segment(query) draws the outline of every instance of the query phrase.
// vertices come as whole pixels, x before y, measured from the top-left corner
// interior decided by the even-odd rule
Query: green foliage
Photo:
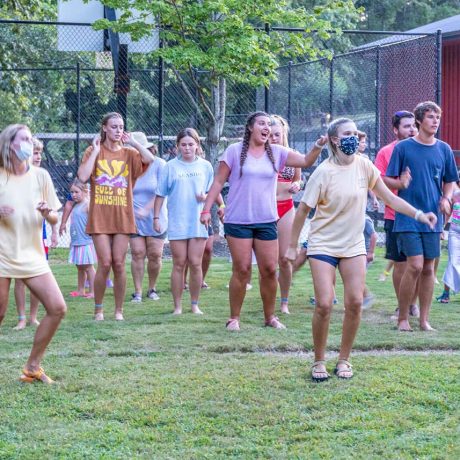
[[[27,20],[40,20],[44,19],[49,20],[55,19],[57,15],[57,4],[56,0],[2,0],[0,7],[0,19],[23,19],[27,16]]]

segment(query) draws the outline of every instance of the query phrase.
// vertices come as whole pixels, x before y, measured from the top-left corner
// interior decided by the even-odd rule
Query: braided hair
[[[256,118],[261,117],[270,117],[267,113],[262,111],[258,111],[253,113],[249,115],[246,122],[245,129],[243,137],[241,154],[240,155],[240,177],[242,176],[243,166],[246,160],[249,147],[249,143],[251,134],[250,127],[251,129],[254,125]],[[269,140],[267,140],[265,144],[265,148],[268,157],[272,165],[275,172],[278,172],[276,168],[273,154]]]

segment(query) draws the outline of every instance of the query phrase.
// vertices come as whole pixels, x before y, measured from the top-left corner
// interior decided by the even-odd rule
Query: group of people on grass
[[[215,176],[211,164],[204,159],[199,136],[193,128],[182,129],[177,136],[177,156],[166,163],[156,156],[155,148],[142,133],[127,133],[119,113],[109,113],[102,120],[100,133],[85,152],[66,207],[71,211],[71,261],[79,267],[78,293],[86,295],[84,283],[89,280],[89,295],[94,298],[94,320],[104,320],[104,295],[109,274],[113,270],[115,319],[121,321],[126,290],[125,258],[130,244],[135,291],[131,300],[142,301],[142,281],[146,256],[148,260],[149,286],[146,297],[159,299],[155,284],[160,270],[164,239],[169,238],[173,262],[171,285],[175,314],[181,314],[186,266],[189,272],[191,311],[200,315],[199,297],[203,282],[203,255],[211,232],[211,207],[217,203],[232,261],[232,274],[229,285],[230,315],[225,327],[230,331],[240,331],[241,312],[251,273],[252,252],[257,260],[265,326],[286,329],[275,313],[278,283],[281,291],[281,313],[289,314],[289,289],[292,278],[292,263],[299,259],[299,235],[309,213],[314,209],[306,249],[311,270],[315,295],[315,308],[312,321],[315,361],[312,367],[312,379],[319,382],[329,379],[325,358],[329,322],[334,298],[337,267],[344,285],[344,319],[339,357],[334,370],[339,378],[350,379],[354,374],[349,358],[359,325],[365,290],[366,265],[370,260],[363,233],[369,191],[395,211],[393,228],[386,220],[387,257],[405,258],[395,262],[395,289],[398,301],[398,328],[402,331],[410,330],[408,316],[415,297],[415,286],[420,300],[420,327],[424,330],[433,330],[428,321],[434,282],[433,261],[439,254],[443,217],[454,209],[453,223],[459,218],[460,202],[452,187],[458,179],[451,147],[435,138],[442,110],[431,101],[418,104],[414,112],[397,112],[392,121],[398,141],[380,151],[375,165],[359,151],[359,132],[353,120],[344,117],[332,121],[307,154],[300,154],[288,146],[288,125],[283,118],[256,111],[248,117],[242,141],[229,146],[221,156]],[[61,207],[48,172],[30,164],[33,148],[31,131],[24,125],[10,125],[0,133],[0,228],[3,236],[0,242],[0,322],[5,315],[11,278],[20,279],[45,307],[46,315],[37,328],[32,350],[20,380],[52,382],[40,366],[44,352],[65,313],[65,301],[45,259],[42,238],[43,218],[51,225],[57,225],[57,210]],[[326,144],[330,154],[310,176],[298,209],[295,213],[292,196],[300,190],[300,169],[313,166]],[[227,182],[230,187],[225,205],[220,193]],[[403,127],[412,116],[419,130]],[[91,269],[97,258],[96,275]]]

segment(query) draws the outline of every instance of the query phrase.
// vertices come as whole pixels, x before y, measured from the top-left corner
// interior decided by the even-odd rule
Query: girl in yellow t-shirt
[[[61,292],[46,260],[42,237],[42,222],[44,218],[50,225],[56,225],[58,218],[57,211],[61,206],[50,177],[46,170],[30,165],[29,161],[33,151],[31,132],[26,125],[14,124],[6,127],[0,134],[0,232],[1,236],[0,241],[0,324],[4,318],[8,303],[9,290],[12,278],[20,278],[44,306],[47,313],[37,328],[31,352],[19,380],[29,383],[40,381],[48,384],[53,382],[40,366],[45,351],[66,312],[66,305]]]
[[[334,295],[334,283],[337,266],[344,285],[344,303],[345,311],[339,357],[334,372],[339,378],[348,379],[354,375],[349,359],[353,343],[359,326],[366,271],[366,252],[363,234],[368,189],[372,191],[388,205],[400,213],[410,216],[432,227],[436,222],[436,216],[432,213],[423,213],[392,193],[384,184],[377,169],[368,159],[356,154],[358,150],[358,131],[354,122],[346,118],[340,118],[331,123],[328,128],[328,146],[331,156],[321,164],[310,177],[294,220],[290,244],[286,257],[292,261],[296,259],[299,235],[310,210],[316,206],[316,212],[311,222],[308,243],[308,255],[313,281],[316,301],[312,324],[315,359],[312,369],[312,379],[318,382],[327,380],[329,376],[326,367],[325,356],[328,330]]]

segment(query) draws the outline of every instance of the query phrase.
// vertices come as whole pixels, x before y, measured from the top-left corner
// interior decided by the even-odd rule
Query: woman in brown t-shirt
[[[91,188],[87,233],[92,235],[98,259],[98,266],[95,279],[95,320],[103,321],[103,300],[106,287],[106,280],[112,267],[114,271],[115,320],[123,320],[123,305],[126,287],[125,261],[130,234],[136,233],[133,205],[133,188],[137,179],[144,171],[143,164],[150,164],[155,159],[151,153],[124,131],[124,123],[121,115],[114,111],[105,115],[102,120],[100,134],[96,136],[89,148],[85,152],[77,175],[84,182],[90,180]],[[135,148],[123,145],[128,144]]]

